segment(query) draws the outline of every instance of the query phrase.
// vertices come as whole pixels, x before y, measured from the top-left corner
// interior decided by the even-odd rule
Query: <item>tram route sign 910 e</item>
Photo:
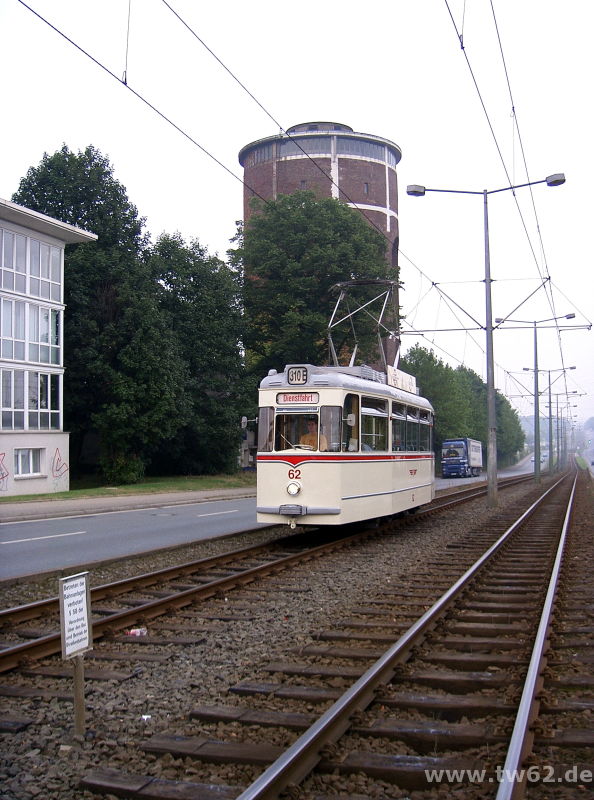
[[[88,582],[88,572],[84,572],[60,579],[59,586],[62,656],[65,660],[81,654],[92,649],[92,634],[90,616],[90,590]]]

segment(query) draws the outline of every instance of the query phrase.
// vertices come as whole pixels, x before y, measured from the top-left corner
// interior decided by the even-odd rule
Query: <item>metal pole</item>
[[[548,437],[549,443],[548,448],[549,446],[549,476],[552,476],[553,472],[553,434],[552,411],[551,381],[551,372],[549,369],[549,390],[548,394],[549,408],[549,433]]]
[[[534,451],[535,463],[534,476],[536,484],[540,482],[540,432],[539,409],[538,378],[537,332],[537,325],[534,321]]]
[[[84,740],[85,728],[85,709],[84,686],[84,664],[82,655],[77,655],[73,657],[74,685],[74,712],[75,716],[74,735],[75,739],[80,740]]]
[[[559,428],[559,394],[555,399],[557,404],[556,411],[556,416],[557,438],[557,473],[561,468],[561,446]]]
[[[487,501],[487,508],[496,508],[498,504],[497,489],[497,442],[496,409],[494,379],[493,331],[492,318],[491,285],[488,216],[488,193],[485,189],[483,193],[484,201],[484,233],[485,269],[486,323],[485,321],[486,339],[487,400],[487,418],[488,430],[487,453],[487,480],[488,484]]]

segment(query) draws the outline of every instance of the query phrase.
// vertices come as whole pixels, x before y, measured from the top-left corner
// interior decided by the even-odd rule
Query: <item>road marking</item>
[[[226,514],[238,513],[238,509],[233,509],[235,510],[229,510],[209,513],[197,515],[197,517],[205,517],[221,515]]]
[[[14,540],[0,541],[0,544],[9,544],[29,542],[63,537],[85,534],[88,531],[78,531],[76,532],[59,534],[21,539]]]

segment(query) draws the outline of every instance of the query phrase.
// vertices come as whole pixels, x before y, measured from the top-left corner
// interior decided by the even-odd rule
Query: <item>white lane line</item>
[[[87,531],[78,531],[76,532],[59,534],[21,539],[2,541],[0,541],[0,544],[7,544],[22,543],[50,539],[70,536],[79,535],[87,533]]]
[[[197,515],[197,517],[205,517],[221,515],[226,514],[238,513],[238,509],[233,509],[235,510],[230,510],[215,512],[208,513]]]

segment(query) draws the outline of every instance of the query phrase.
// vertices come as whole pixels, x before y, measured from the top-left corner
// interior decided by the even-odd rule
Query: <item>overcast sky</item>
[[[129,0],[32,0],[27,4],[116,76],[111,76],[16,0],[0,0],[4,71],[0,197],[9,200],[27,169],[65,144],[75,152],[91,144],[107,156],[152,236],[177,231],[224,258],[242,214],[242,172],[236,156],[243,145],[303,121],[332,120],[394,141],[404,153],[398,168],[403,330],[429,331],[422,338],[403,336],[404,351],[418,341],[451,365],[466,364],[485,379],[485,313],[483,197],[478,195],[428,193],[425,197],[407,197],[406,185],[477,192],[488,191],[493,317],[523,320],[529,324],[505,324],[494,333],[495,384],[524,416],[532,413],[534,361],[534,325],[537,321],[540,388],[547,396],[550,370],[554,411],[566,407],[565,389],[573,393],[571,411],[580,423],[594,416],[594,332],[573,328],[557,331],[543,320],[572,313],[576,319],[559,321],[560,326],[588,326],[594,317],[594,274],[591,242],[594,126],[591,99],[593,4],[584,0],[376,0],[375,4],[304,0],[299,3],[172,0],[131,0],[128,36]],[[498,193],[497,189],[542,179],[558,171],[566,174],[566,184],[553,188],[541,185]],[[261,104],[261,108],[195,37],[199,37]],[[138,98],[135,91],[197,143],[193,143]],[[473,328],[477,330],[444,333],[437,329]],[[197,144],[209,152],[231,172],[218,165]],[[549,414],[543,399],[540,415]]]

